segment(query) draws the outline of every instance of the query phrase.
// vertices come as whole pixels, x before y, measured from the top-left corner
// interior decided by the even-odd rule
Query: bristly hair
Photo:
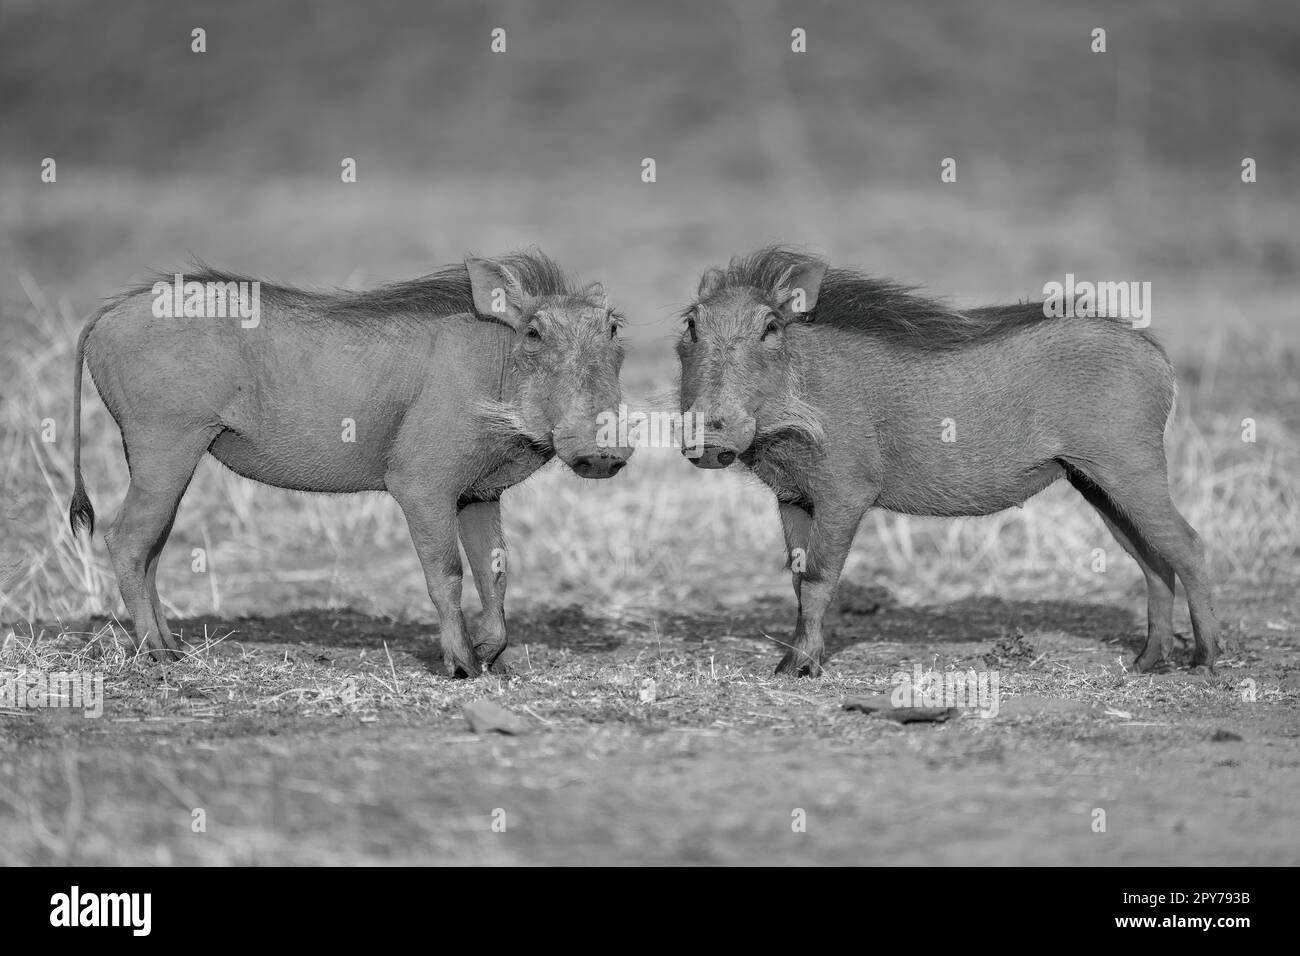
[[[321,314],[360,321],[402,316],[441,317],[474,312],[473,295],[467,268],[463,263],[448,264],[422,277],[385,284],[369,290],[313,290],[278,284],[212,268],[196,258],[190,268],[182,273],[184,281],[223,283],[258,281],[261,300],[318,310]],[[535,297],[557,296],[576,299],[588,305],[598,304],[591,285],[581,287],[575,284],[553,260],[536,249],[494,258],[518,277],[525,294]],[[119,298],[150,292],[156,281],[171,282],[174,276],[159,273],[122,294]]]
[[[927,350],[948,350],[962,347],[1046,320],[1042,303],[1030,302],[960,311],[920,294],[913,287],[867,276],[851,269],[830,268],[824,276],[815,307],[806,319],[816,325],[851,329],[892,344]],[[752,287],[775,299],[783,281],[794,271],[821,259],[787,247],[773,246],[730,260],[721,288]]]
[[[542,454],[552,453],[554,449],[553,440],[549,435],[539,434],[530,431],[521,413],[518,405],[489,398],[481,398],[469,406],[469,414],[490,434],[505,441],[520,441]]]

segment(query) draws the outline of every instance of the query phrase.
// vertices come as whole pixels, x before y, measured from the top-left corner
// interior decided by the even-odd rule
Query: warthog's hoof
[[[1193,654],[1190,667],[1195,671],[1213,674],[1218,656],[1218,648],[1213,646],[1203,650],[1198,648]]]
[[[1150,659],[1145,653],[1134,660],[1134,669],[1140,673],[1165,673],[1173,670],[1173,666],[1167,657],[1159,656]]]
[[[481,663],[483,668],[494,673],[503,673],[507,671],[501,656],[508,646],[506,640],[495,637],[489,637],[474,643],[474,651]]]
[[[472,656],[468,659],[448,654],[444,656],[444,663],[448,676],[453,679],[471,678],[480,676],[482,669],[477,658]]]
[[[183,655],[180,653],[179,649],[165,646],[147,648],[148,652],[153,661],[159,663],[174,663],[180,661]]]
[[[1135,669],[1141,673],[1161,673],[1172,670],[1171,656],[1173,640],[1173,635],[1165,635],[1163,639],[1156,635],[1150,635],[1134,664]]]
[[[819,677],[823,674],[820,661],[804,652],[791,649],[784,656],[775,669],[775,674],[799,677]]]

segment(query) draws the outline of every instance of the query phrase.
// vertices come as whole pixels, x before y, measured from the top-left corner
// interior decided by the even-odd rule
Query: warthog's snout
[[[723,445],[707,443],[702,448],[699,455],[694,455],[695,450],[693,447],[683,448],[683,452],[697,467],[713,469],[727,467],[735,461],[739,452],[734,448]]]
[[[580,476],[584,478],[599,479],[611,477],[620,471],[627,463],[630,452],[616,449],[607,449],[593,454],[583,455],[574,459],[571,464],[572,469]]]
[[[711,469],[726,468],[735,462],[740,455],[747,450],[754,439],[756,424],[752,416],[740,413],[733,415],[713,415],[699,418],[703,423],[702,441],[683,441],[682,452],[697,467]]]
[[[603,412],[590,420],[585,413],[566,418],[552,433],[553,446],[558,457],[580,477],[590,479],[606,479],[614,476],[626,466],[634,451],[634,444],[625,433],[610,425],[608,419],[612,417],[617,420],[616,412]]]

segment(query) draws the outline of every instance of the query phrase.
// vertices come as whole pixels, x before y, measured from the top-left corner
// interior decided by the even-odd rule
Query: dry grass
[[[584,482],[555,465],[505,497],[507,530],[513,553],[512,597],[523,604],[578,600],[620,606],[683,607],[785,593],[779,529],[770,493],[741,473],[699,473],[670,449],[642,449],[632,468],[611,482]],[[310,496],[258,486],[206,459],[186,497],[160,571],[161,592],[177,614],[256,609],[259,601],[302,593],[301,604],[356,604],[378,613],[428,617],[427,599],[400,512],[386,496]],[[74,620],[120,609],[102,541],[72,537],[65,521],[71,471],[70,374],[78,317],[28,276],[22,282],[30,301],[17,329],[40,329],[39,334],[10,334],[8,399],[0,410],[0,454],[4,462],[4,557],[0,569],[0,621]],[[1266,587],[1296,577],[1300,513],[1292,477],[1300,466],[1300,446],[1283,406],[1257,407],[1258,397],[1228,390],[1246,374],[1293,388],[1281,354],[1257,359],[1250,370],[1193,365],[1194,383],[1184,385],[1167,440],[1173,496],[1186,517],[1205,537],[1221,587]],[[952,600],[973,594],[1123,594],[1138,580],[1137,572],[1093,513],[1061,483],[1021,508],[983,519],[936,520],[877,513],[869,516],[846,569],[849,579],[883,582],[908,603]],[[83,410],[83,465],[102,527],[110,520],[128,481],[118,433],[89,384]],[[646,377],[659,392],[671,378],[671,369],[660,362]],[[1256,418],[1258,441],[1241,441],[1241,418]],[[1107,573],[1091,570],[1096,547],[1106,550]],[[191,572],[194,548],[206,552],[207,571]],[[56,441],[41,440],[51,418]]]

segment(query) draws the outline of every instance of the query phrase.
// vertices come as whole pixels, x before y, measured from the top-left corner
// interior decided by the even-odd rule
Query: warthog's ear
[[[518,331],[522,327],[524,294],[518,279],[510,270],[500,263],[491,260],[468,258],[465,263],[469,274],[475,308],[481,316],[498,319]]]
[[[697,298],[701,300],[707,299],[722,288],[725,282],[725,274],[723,270],[715,267],[705,271],[700,280],[697,292]]]
[[[591,283],[584,288],[583,293],[584,297],[590,300],[601,310],[608,310],[608,296],[601,282],[597,281]]]
[[[817,302],[821,285],[828,267],[825,262],[815,260],[805,264],[793,265],[777,284],[776,297],[781,306],[781,311],[789,318],[800,318],[804,315],[813,311]]]

